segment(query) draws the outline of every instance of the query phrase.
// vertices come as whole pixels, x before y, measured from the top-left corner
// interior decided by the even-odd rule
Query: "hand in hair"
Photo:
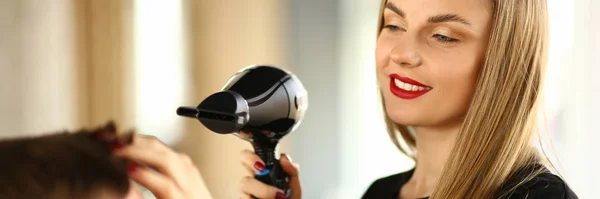
[[[35,198],[54,199],[72,199],[141,198],[141,194],[132,186],[130,179],[136,181],[150,190],[159,199],[208,199],[212,198],[209,194],[199,172],[187,156],[175,152],[154,138],[134,134],[131,132],[118,134],[114,123],[110,122],[103,127],[91,130],[82,130],[75,132],[62,132],[33,137],[0,140],[0,195],[2,199],[31,199]],[[157,172],[145,166],[156,168]]]
[[[154,137],[138,135],[133,135],[128,145],[116,145],[113,147],[115,155],[133,162],[128,168],[130,178],[148,189],[159,199],[212,199],[196,166],[194,165],[189,156],[174,151]]]
[[[33,137],[6,139],[0,140],[0,191],[0,198],[5,199],[39,198],[50,199],[71,199],[124,198],[131,189],[127,173],[127,162],[112,155],[110,145],[127,140],[117,138],[114,124],[110,123],[104,127],[92,130],[82,130],[75,132],[62,132]],[[99,141],[96,137],[109,136],[115,138],[108,141]]]

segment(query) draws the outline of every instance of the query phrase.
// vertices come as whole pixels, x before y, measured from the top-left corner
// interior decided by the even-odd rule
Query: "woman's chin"
[[[427,108],[419,106],[410,106],[402,104],[391,104],[386,106],[386,111],[385,109],[387,115],[394,123],[406,126],[414,126],[412,127],[425,126],[436,125],[439,121],[439,115],[433,114],[428,113]]]
[[[421,126],[425,124],[427,122],[420,119],[420,118],[413,115],[397,114],[388,114],[388,117],[396,124],[407,126]]]

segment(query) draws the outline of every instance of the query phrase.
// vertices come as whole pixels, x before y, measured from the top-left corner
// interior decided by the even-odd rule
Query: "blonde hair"
[[[493,0],[493,22],[485,58],[477,81],[474,95],[451,154],[444,168],[443,173],[431,198],[490,198],[506,196],[516,187],[543,172],[543,166],[528,171],[519,183],[504,187],[507,179],[515,175],[518,170],[536,164],[546,164],[547,158],[530,144],[537,130],[537,116],[541,101],[541,90],[543,71],[547,58],[548,38],[547,27],[547,9],[546,0]],[[415,147],[417,143],[414,136],[408,131],[408,127],[394,123],[386,114],[385,119],[389,135],[395,145],[403,152],[414,159]],[[380,11],[378,33],[382,30],[383,12],[387,1],[383,0]]]

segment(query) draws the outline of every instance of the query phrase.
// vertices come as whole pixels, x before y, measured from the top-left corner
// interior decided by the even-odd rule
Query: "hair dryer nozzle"
[[[222,91],[211,95],[198,105],[196,118],[206,127],[212,131],[217,133],[224,134],[235,133],[242,129],[249,121],[249,108],[247,103],[242,96],[232,91]]]
[[[177,115],[187,117],[193,118],[197,118],[198,110],[197,112],[196,108],[190,107],[179,107],[177,110]]]

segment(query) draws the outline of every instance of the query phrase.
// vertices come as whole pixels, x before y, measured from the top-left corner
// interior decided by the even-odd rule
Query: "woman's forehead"
[[[492,0],[387,0],[385,4],[394,6],[403,12],[407,18],[425,18],[433,15],[446,14],[458,14],[466,17],[475,19],[483,17],[490,17],[493,12]]]
[[[488,29],[491,20],[493,11],[492,0],[387,0],[384,5],[384,12],[389,13],[402,13],[404,18],[410,23],[427,23],[432,17],[441,16],[458,16],[458,18],[463,19],[471,25],[473,29],[483,31]]]

